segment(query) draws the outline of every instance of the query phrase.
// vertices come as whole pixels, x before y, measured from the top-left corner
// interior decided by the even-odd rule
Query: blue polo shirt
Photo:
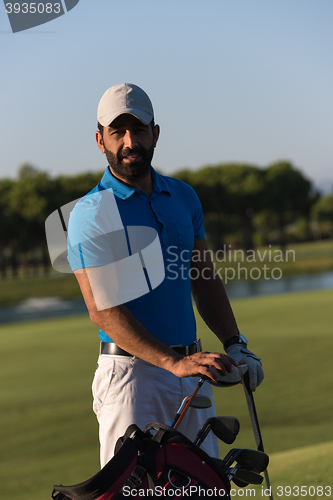
[[[78,202],[70,216],[68,231],[68,260],[73,271],[78,269],[104,265],[108,262],[108,255],[115,255],[118,251],[112,247],[112,242],[107,249],[104,242],[98,247],[98,238],[90,238],[100,233],[99,220],[105,216],[105,206],[102,213],[101,204],[95,200],[104,189],[113,193],[123,226],[149,226],[157,231],[162,250],[165,270],[165,277],[161,284],[144,295],[124,304],[154,337],[169,345],[188,345],[194,342],[196,335],[196,326],[191,297],[191,285],[190,262],[194,241],[204,238],[203,215],[200,202],[194,190],[188,185],[176,179],[160,175],[152,167],[153,191],[150,197],[142,190],[137,190],[121,182],[113,176],[107,167],[100,183],[85,197]],[[101,329],[98,337],[105,342],[113,342]],[[84,250],[79,242],[85,241]]]

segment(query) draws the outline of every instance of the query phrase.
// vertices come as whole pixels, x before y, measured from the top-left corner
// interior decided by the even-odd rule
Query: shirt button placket
[[[166,229],[166,225],[164,221],[159,214],[157,210],[157,206],[155,200],[153,199],[149,199],[149,201],[151,209],[155,216],[157,220],[162,226],[162,227],[159,233],[160,237],[161,240],[164,247],[168,247],[169,243],[169,241],[168,234]]]

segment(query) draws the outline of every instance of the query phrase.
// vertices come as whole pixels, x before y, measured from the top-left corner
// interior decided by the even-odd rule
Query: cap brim
[[[104,116],[99,118],[99,123],[103,126],[108,126],[118,117],[123,114],[129,114],[139,119],[143,124],[147,125],[153,120],[153,116],[150,114],[138,109],[125,107],[117,110],[114,110],[110,113],[109,113]]]

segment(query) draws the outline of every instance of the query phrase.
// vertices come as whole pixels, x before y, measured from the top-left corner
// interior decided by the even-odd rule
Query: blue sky
[[[107,87],[124,81],[135,83],[145,89],[153,101],[156,120],[161,125],[161,135],[152,164],[168,175],[182,167],[197,168],[205,164],[234,161],[264,166],[279,159],[288,159],[319,185],[333,186],[333,56],[333,0],[128,0],[124,2],[109,0],[80,0],[79,4],[65,15],[49,23],[24,32],[12,34],[4,5],[0,5],[1,106],[0,121],[1,146],[0,155],[0,177],[15,177],[20,164],[28,162],[54,176],[58,174],[102,170],[107,164],[94,142],[97,104]]]

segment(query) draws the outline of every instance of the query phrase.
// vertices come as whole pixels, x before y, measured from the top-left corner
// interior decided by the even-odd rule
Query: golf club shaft
[[[236,464],[235,466],[230,468],[227,470],[227,474],[229,481],[232,480],[232,479],[236,473],[239,468],[241,467],[240,464]]]
[[[184,407],[184,406],[189,398],[187,396],[182,402],[182,403],[176,414],[174,419],[170,426],[172,428],[174,428],[174,426],[177,421],[178,420],[182,410]]]
[[[190,398],[187,401],[178,418],[175,422],[173,426],[171,426],[173,429],[177,429],[191,404],[195,397],[197,393],[203,384],[207,377],[203,377],[199,380],[198,384]]]
[[[206,438],[211,428],[211,427],[209,424],[203,431],[200,435],[198,435],[194,442],[195,445],[199,447],[200,447],[203,442]]]
[[[209,397],[201,395],[196,395],[192,401],[191,406],[191,407],[199,409],[209,408],[213,405]],[[169,427],[173,428],[180,415],[183,408],[190,396],[186,396],[183,400],[175,416],[173,421]]]
[[[256,409],[252,392],[250,388],[249,375],[247,371],[242,378],[242,383],[244,390],[245,395],[250,417],[256,444],[258,450],[264,452],[264,448],[257,415]],[[264,472],[264,476],[266,485],[270,492],[269,496],[270,500],[274,500],[273,499],[272,491],[267,469]]]

